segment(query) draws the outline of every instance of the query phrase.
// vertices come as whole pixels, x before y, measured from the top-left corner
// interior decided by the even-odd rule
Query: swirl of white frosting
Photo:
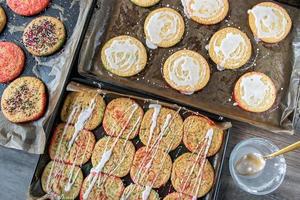
[[[107,61],[109,65],[112,69],[117,70],[124,72],[131,70],[134,66],[137,70],[143,67],[138,64],[139,62],[139,48],[134,42],[129,39],[125,40],[114,40],[111,45],[107,48],[105,50],[105,55],[107,59]]]
[[[157,48],[158,44],[164,41],[172,40],[176,35],[179,29],[180,17],[174,13],[165,10],[163,11],[157,12],[152,15],[149,19],[148,23],[146,25],[145,29],[147,37],[146,40],[147,46],[152,49],[153,49]]]
[[[220,37],[224,37],[221,34],[217,36],[213,44],[215,46],[213,47],[215,54],[221,57],[222,57],[222,61],[219,65],[223,68],[226,63],[226,62],[231,61],[231,65],[234,65],[234,63],[239,64],[239,60],[243,58],[246,54],[248,49],[245,39],[239,34],[230,32],[226,34],[225,38],[221,41],[220,45],[217,45],[217,40],[218,42]]]
[[[286,29],[288,22],[282,10],[281,10],[277,8],[258,5],[248,11],[249,14],[253,14],[253,15],[255,19],[255,24],[257,32],[257,37],[260,38],[279,38],[283,36],[286,32]]]
[[[205,19],[208,19],[218,17],[221,13],[222,9],[224,8],[224,4],[223,0],[181,0],[183,5],[185,9],[185,14],[189,17],[197,17]]]
[[[242,97],[241,97],[248,105],[253,107],[258,106],[265,102],[264,101],[266,96],[270,90],[270,86],[262,80],[262,76],[260,75],[251,75],[253,76],[244,77],[242,78],[241,83],[241,87],[243,91]]]
[[[181,87],[185,87],[189,86],[191,87],[196,86],[199,82],[200,81],[204,79],[206,71],[205,70],[201,70],[202,68],[200,63],[194,58],[187,55],[186,55],[179,57],[168,67],[168,71],[170,78],[171,81],[176,85]]]

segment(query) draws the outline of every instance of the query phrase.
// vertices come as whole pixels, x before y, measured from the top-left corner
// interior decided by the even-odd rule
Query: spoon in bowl
[[[235,167],[237,173],[243,176],[253,176],[257,174],[262,171],[265,167],[267,160],[269,160],[273,158],[283,154],[300,148],[300,141],[297,142],[269,155],[264,156],[258,153],[250,153],[243,156],[236,162]]]

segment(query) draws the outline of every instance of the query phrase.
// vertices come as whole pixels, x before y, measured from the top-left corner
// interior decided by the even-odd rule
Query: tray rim
[[[147,93],[147,95],[161,98],[165,101],[168,101],[177,104],[183,105],[186,107],[190,107],[201,110],[234,120],[244,122],[263,129],[268,130],[275,133],[280,134],[282,133],[292,135],[295,133],[296,120],[299,113],[300,105],[296,104],[289,115],[291,118],[291,126],[284,127],[284,123],[280,125],[270,124],[269,123],[266,127],[266,123],[249,119],[246,119],[242,117],[238,117],[234,115],[228,114],[225,112],[217,112],[213,109],[209,108],[205,108],[198,106],[191,106],[184,102],[184,100],[179,100],[177,101],[165,96],[157,94],[156,89],[151,87],[147,85],[147,90],[132,87],[132,83],[126,83],[126,86],[117,80],[111,80],[101,79],[104,77],[98,77],[97,74],[91,72],[90,69],[93,65],[92,61],[90,62],[85,59],[80,58],[78,65],[78,73],[82,76],[86,78],[91,78],[101,82],[119,87],[126,90],[132,91],[136,91],[142,94]],[[92,19],[89,23],[87,32],[84,39],[84,43],[80,51],[80,55],[86,55],[86,51],[90,50],[86,47],[91,47],[88,41],[87,43],[86,40],[93,34],[88,31],[92,25],[93,21]],[[295,98],[294,96],[294,101],[297,102],[300,100],[300,82],[299,80]],[[288,6],[300,9],[300,5],[299,3],[299,7],[292,5],[288,3],[284,3],[281,1],[276,1],[279,3],[284,4]],[[282,103],[286,99],[288,95],[284,95],[280,103]],[[288,88],[289,90],[292,83],[290,79]],[[100,0],[101,4],[106,0]],[[292,71],[289,77],[292,77],[293,73]],[[91,60],[94,60],[94,53],[93,56]],[[114,8],[109,7],[110,10]]]
[[[219,194],[220,182],[223,170],[223,166],[225,162],[226,154],[228,152],[228,148],[229,140],[231,136],[231,129],[233,128],[229,128],[224,131],[223,143],[218,153],[214,157],[217,155],[220,155],[219,162],[219,166],[215,166],[213,162],[212,164],[215,171],[215,178],[214,187],[207,193],[205,197],[200,199],[207,200],[217,200]],[[163,99],[155,100],[145,95],[140,94],[130,91],[125,90],[121,88],[115,88],[111,85],[102,84],[101,87],[109,89],[105,89],[102,91],[107,91],[113,94],[118,94],[127,97],[132,98],[130,97],[136,98],[139,100],[147,100],[160,103],[164,106],[179,107],[179,105],[164,101]],[[55,111],[53,114],[54,118],[59,115],[59,109],[63,103],[63,97],[68,93],[67,86],[71,83],[78,83],[83,85],[89,87],[93,88],[98,87],[99,81],[94,80],[92,79],[88,79],[84,77],[76,77],[76,76],[69,79],[62,93],[60,101],[57,103]],[[43,158],[47,157],[49,158],[48,152],[44,153],[39,156],[38,161],[35,167],[34,173],[30,182],[29,189],[29,197],[31,197],[32,192],[34,184],[38,182],[41,177],[37,171],[44,169],[38,166],[41,165]],[[219,120],[219,116],[211,113],[207,113],[204,111],[202,111],[199,109],[180,107],[202,115],[202,113],[205,112],[204,116],[215,121]],[[50,137],[53,135],[53,131],[55,123],[54,124],[54,120],[52,127],[49,127],[49,138],[47,138],[46,150],[49,146],[51,141]],[[226,121],[226,119],[222,119],[222,121]],[[218,167],[218,170],[215,169]],[[130,94],[126,93],[130,92]]]

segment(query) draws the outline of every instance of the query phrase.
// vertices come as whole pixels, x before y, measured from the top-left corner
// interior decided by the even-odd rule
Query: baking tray
[[[9,41],[14,42],[23,49],[26,56],[26,61],[24,70],[20,76],[35,76],[41,79],[46,84],[49,98],[47,111],[43,118],[35,122],[22,124],[14,124],[5,119],[5,118],[0,111],[0,144],[5,146],[39,154],[43,153],[46,140],[46,134],[47,126],[51,121],[50,117],[59,98],[70,72],[71,67],[74,61],[75,56],[78,52],[78,47],[83,37],[83,33],[86,28],[85,22],[90,18],[92,9],[95,4],[95,0],[87,0],[83,1],[77,0],[71,0],[67,1],[63,0],[52,0],[48,8],[36,16],[28,17],[19,16],[12,11],[7,5],[4,0],[0,0],[0,4],[4,9],[8,18],[8,22],[4,30],[0,35],[0,41]],[[37,57],[32,55],[27,51],[22,43],[22,37],[23,31],[27,24],[36,18],[44,15],[56,17],[63,21],[67,34],[66,42],[60,51],[50,56],[44,57]],[[1,96],[8,84],[0,84],[0,96]]]
[[[283,1],[290,5],[278,3],[288,10],[293,22],[293,29],[286,39],[279,43],[271,45],[255,41],[252,33],[248,25],[247,10],[265,0],[229,0],[230,4],[230,13],[220,24],[209,26],[200,25],[184,17],[186,28],[186,32],[181,42],[173,47],[165,49],[161,48],[154,50],[147,50],[149,58],[146,69],[136,76],[128,78],[122,78],[111,74],[105,70],[102,66],[100,51],[105,42],[112,37],[125,34],[130,35],[137,38],[145,44],[145,39],[143,31],[143,24],[146,17],[149,12],[158,8],[167,6],[175,9],[185,16],[182,8],[181,1],[167,0],[161,0],[160,3],[150,8],[141,8],[133,4],[128,0],[119,1],[117,0],[98,0],[98,9],[95,9],[92,19],[90,22],[81,51],[78,70],[80,74],[86,77],[92,77],[104,82],[144,93],[160,96],[167,100],[181,104],[190,106],[213,113],[240,121],[246,122],[274,132],[294,133],[295,110],[297,110],[297,102],[299,98],[299,79],[298,75],[300,70],[300,9],[291,5],[300,5],[299,1]],[[162,77],[161,68],[164,62],[173,52],[185,48],[197,51],[203,55],[208,61],[211,67],[212,73],[211,79],[208,85],[201,91],[189,96],[181,94],[168,86]],[[211,61],[205,48],[211,36],[218,30],[227,26],[231,26],[239,28],[247,34],[251,40],[253,47],[253,55],[249,62],[242,68],[235,70],[218,71],[216,65]],[[249,71],[259,71],[265,73],[271,77],[275,84],[277,91],[277,97],[276,102],[270,110],[266,112],[257,114],[244,111],[236,106],[232,97],[232,91],[235,83],[240,76]]]
[[[135,93],[113,88],[105,84],[100,84],[94,81],[79,78],[75,78],[68,85],[62,96],[65,98],[69,91],[84,91],[90,89],[96,88],[98,92],[105,94],[104,98],[106,103],[115,98],[120,97],[127,97],[131,98],[135,100],[145,109],[149,103],[157,103],[162,105],[173,109],[177,109],[181,108],[180,112],[181,116],[186,117],[191,114],[202,114],[195,110],[190,110],[186,108],[180,107],[177,105],[161,101],[146,98],[135,94]],[[224,140],[219,152],[214,156],[209,159],[215,171],[215,181],[214,186],[210,192],[206,196],[200,199],[211,200],[217,200],[219,186],[219,182],[221,174],[227,146],[230,135],[230,122],[224,122],[224,119],[221,120],[218,116],[206,113],[205,112],[205,116],[208,117],[227,130],[224,131]],[[42,189],[41,184],[40,178],[46,165],[47,165],[50,160],[49,154],[44,154],[40,156],[29,190],[29,199],[37,199],[45,195]],[[188,151],[182,144],[174,150],[170,152],[170,155],[173,160],[184,153]],[[92,132],[95,134],[97,141],[105,135],[102,126],[101,126],[96,129]],[[81,167],[85,178],[88,174],[92,166],[91,161],[90,161]],[[166,193],[170,188],[172,192],[172,187],[170,181],[163,188],[163,190],[159,189],[158,192],[161,195],[166,195]],[[61,121],[59,119],[61,109],[63,102],[61,102],[55,114],[56,118],[55,124],[57,124]],[[127,176],[122,179],[125,187],[132,182],[128,174]],[[133,144],[138,148],[142,146],[141,141],[140,143],[138,137],[133,138]],[[50,140],[48,140],[47,148],[49,146]],[[54,126],[51,133],[54,131],[55,126]],[[49,136],[52,137],[52,134]]]

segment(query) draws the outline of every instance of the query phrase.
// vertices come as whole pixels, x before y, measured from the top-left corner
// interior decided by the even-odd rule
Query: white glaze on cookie
[[[288,22],[284,14],[281,10],[277,8],[258,5],[248,11],[248,13],[253,15],[255,19],[255,24],[257,32],[257,37],[260,38],[280,38],[285,35]]]

